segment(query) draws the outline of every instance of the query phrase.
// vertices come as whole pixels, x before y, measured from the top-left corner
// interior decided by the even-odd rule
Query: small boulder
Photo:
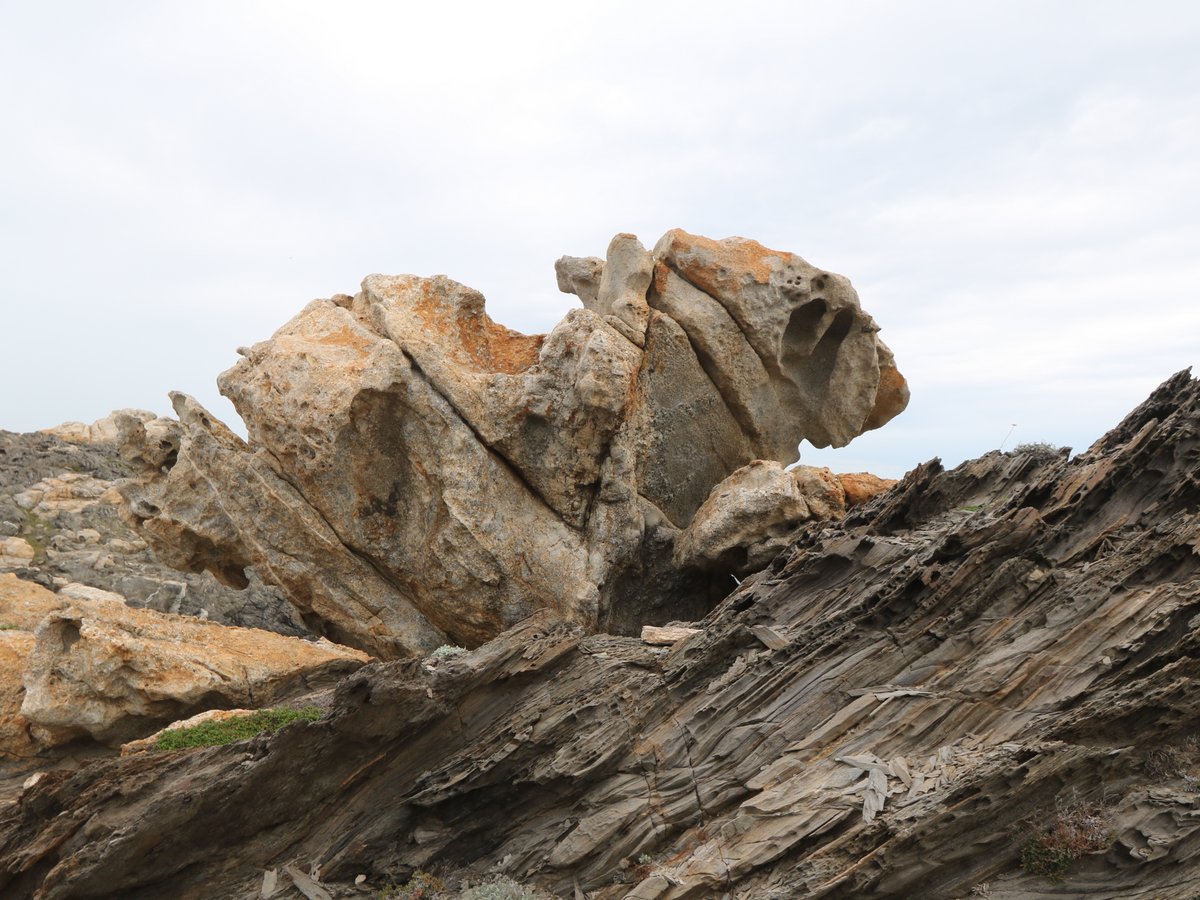
[[[32,724],[35,739],[50,746],[87,736],[103,743],[118,743],[203,709],[218,707],[259,707],[330,684],[368,662],[367,654],[324,641],[310,642],[256,629],[222,626],[195,618],[131,608],[110,599],[63,598],[30,583],[17,591],[11,581],[0,578],[0,619],[27,628],[35,615],[42,614],[23,671],[24,696],[19,713]]]
[[[713,571],[726,571],[742,577],[764,567],[793,541],[797,529],[807,522],[838,519],[851,507],[863,503],[896,483],[867,473],[839,475],[823,467],[797,466],[787,471],[776,461],[757,460],[739,469],[715,487],[675,545],[674,561],[677,566]]]
[[[837,476],[842,486],[845,496],[845,505],[849,509],[869,501],[879,494],[889,489],[898,482],[894,479],[885,479],[866,472],[862,473],[844,473]]]

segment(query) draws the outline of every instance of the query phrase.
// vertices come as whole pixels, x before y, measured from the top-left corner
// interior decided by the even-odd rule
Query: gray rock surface
[[[121,456],[116,442],[119,430],[110,416],[98,423],[72,430],[77,438],[69,441],[47,432],[22,434],[0,431],[0,532],[29,547],[33,555],[10,556],[0,551],[0,573],[9,572],[57,591],[67,584],[81,584],[120,594],[133,606],[186,615],[202,615],[214,622],[265,629],[295,636],[313,636],[279,589],[264,584],[255,573],[249,571],[245,591],[223,586],[208,572],[182,572],[156,559],[146,543],[121,516],[122,501],[114,485],[135,471]],[[151,427],[141,446],[158,446],[164,438],[164,422],[145,412]],[[110,440],[100,443],[87,443],[97,426]],[[160,466],[170,454],[157,456]]]

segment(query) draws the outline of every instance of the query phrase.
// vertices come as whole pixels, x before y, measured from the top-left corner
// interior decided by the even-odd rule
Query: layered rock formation
[[[616,636],[590,635],[547,609],[469,654],[440,661],[406,660],[365,668],[343,681],[326,718],[228,748],[103,761],[72,775],[49,773],[0,815],[0,891],[14,897],[121,896],[125,898],[248,896],[269,884],[283,896],[367,897],[423,866],[474,877],[497,871],[572,898],[880,898],[1194,897],[1200,864],[1199,797],[1200,674],[1200,383],[1183,372],[1163,385],[1116,429],[1075,459],[994,453],[948,472],[933,460],[837,524],[810,524],[787,553],[743,585],[669,650]],[[295,888],[278,886],[273,872],[292,872]]]
[[[584,301],[547,335],[523,336],[491,321],[480,293],[443,277],[369,276],[359,294],[312,302],[268,341],[242,351],[243,359],[218,382],[246,422],[250,440],[245,443],[187,396],[174,395],[178,430],[151,436],[137,415],[118,423],[124,457],[143,466],[141,477],[122,486],[137,529],[163,560],[188,572],[210,571],[224,583],[239,588],[251,569],[284,591],[311,629],[383,656],[419,654],[446,641],[475,646],[541,608],[591,629],[633,633],[644,623],[701,615],[734,584],[720,566],[675,566],[673,548],[715,485],[756,458],[792,464],[800,441],[839,446],[902,411],[908,399],[904,382],[847,280],[743,238],[716,242],[672,230],[650,253],[630,234],[614,237],[606,260],[563,258],[557,265],[559,285]]]

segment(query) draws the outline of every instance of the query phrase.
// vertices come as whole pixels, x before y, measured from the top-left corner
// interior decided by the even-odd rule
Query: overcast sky
[[[547,331],[576,300],[557,292],[552,263],[559,255],[601,255],[614,232],[634,231],[649,245],[671,226],[717,238],[742,234],[850,277],[910,382],[913,399],[905,415],[837,452],[802,450],[804,461],[895,476],[935,455],[952,464],[1001,445],[1037,440],[1084,449],[1171,373],[1200,361],[1200,4],[1192,2],[969,2],[601,3],[0,3],[0,86],[6,129],[0,145],[0,259],[4,376],[0,392],[0,429],[26,431],[131,406],[169,412],[167,390],[184,389],[241,429],[214,380],[236,360],[235,347],[265,339],[312,298],[355,292],[366,273],[446,274],[485,293],[492,318],[523,331]]]

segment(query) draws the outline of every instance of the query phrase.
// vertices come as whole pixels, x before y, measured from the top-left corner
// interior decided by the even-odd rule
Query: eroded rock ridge
[[[499,872],[562,897],[614,900],[929,898],[1194,898],[1200,869],[1200,742],[1195,731],[1200,712],[1200,382],[1180,372],[1084,454],[992,453],[946,472],[935,459],[836,523],[811,523],[788,548],[667,649],[622,636],[593,635],[545,610],[470,653],[443,660],[404,660],[364,667],[341,682],[326,717],[238,745],[171,756],[106,760],[73,774],[51,772],[0,814],[0,891],[18,898],[251,896],[277,871],[314,872],[324,896],[367,897],[423,868],[476,878]],[[1074,809],[1098,823],[1098,838],[1065,861],[1054,878],[1027,853],[1032,841],[1062,825]],[[316,894],[294,875],[286,897]]]
[[[716,484],[755,460],[794,463],[799,441],[839,446],[899,413],[908,401],[906,384],[847,279],[744,239],[713,241],[675,230],[648,252],[632,234],[614,237],[605,260],[563,257],[557,264],[559,286],[583,300],[547,335],[521,335],[490,320],[480,293],[444,277],[369,275],[358,295],[313,301],[269,340],[240,351],[243,358],[218,381],[248,426],[245,442],[188,397],[174,394],[178,433],[152,436],[132,417],[120,435],[128,459],[143,464],[144,475],[123,488],[138,529],[163,560],[184,570],[210,572],[237,587],[249,568],[284,591],[314,631],[383,656],[414,654],[446,642],[475,646],[541,608],[592,629],[632,633],[644,623],[699,616],[734,585],[727,570],[677,564],[673,549]]]

